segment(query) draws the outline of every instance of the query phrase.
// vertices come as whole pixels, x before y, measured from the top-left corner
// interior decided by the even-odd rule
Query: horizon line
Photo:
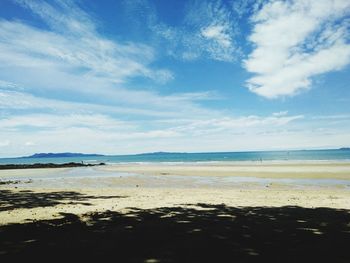
[[[88,155],[111,156],[133,156],[137,155],[158,154],[198,154],[221,153],[239,153],[262,152],[280,152],[287,151],[285,152],[298,151],[315,151],[338,150],[350,150],[350,147],[339,147],[335,148],[314,148],[304,149],[300,148],[296,149],[262,150],[245,150],[239,151],[241,150],[233,151],[214,151],[192,152],[176,152],[166,151],[144,152],[140,153],[122,154],[110,154],[92,153],[70,152],[46,152],[34,153],[30,155],[25,156],[7,157],[0,157],[0,159],[8,159],[29,158],[36,154],[75,154]],[[35,158],[41,158],[39,157],[32,157]],[[41,157],[44,158],[46,157]],[[55,157],[58,158],[60,157]]]

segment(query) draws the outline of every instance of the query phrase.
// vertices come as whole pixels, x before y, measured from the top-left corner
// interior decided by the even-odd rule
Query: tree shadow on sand
[[[134,209],[124,214],[110,211],[86,214],[82,218],[72,214],[63,214],[63,219],[45,220],[32,223],[8,225],[0,227],[0,259],[9,260],[25,258],[73,260],[104,260],[109,258],[116,262],[350,262],[350,210],[319,208],[315,209],[289,206],[283,207],[231,207],[223,205],[196,204],[183,207],[168,207],[144,210]]]
[[[126,196],[92,196],[72,191],[43,192],[34,192],[26,190],[18,191],[4,190],[0,190],[0,211],[10,211],[15,209],[26,208],[46,207],[59,205],[60,204],[67,204],[67,202],[71,204],[92,205],[88,201],[92,199],[102,199],[119,198],[123,198]]]

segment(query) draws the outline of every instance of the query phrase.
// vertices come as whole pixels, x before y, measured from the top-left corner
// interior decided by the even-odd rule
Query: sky
[[[243,0],[212,1],[198,0],[118,0],[75,0],[0,0],[0,157],[20,156],[41,152],[73,152],[115,154],[128,154],[159,151],[190,152],[313,149],[347,147],[350,143],[350,0],[291,0],[287,1]]]

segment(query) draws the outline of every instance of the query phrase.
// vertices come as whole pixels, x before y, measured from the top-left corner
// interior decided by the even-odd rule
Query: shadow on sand
[[[4,190],[0,190],[0,211],[8,211],[21,208],[27,208],[25,209],[40,207],[44,207],[55,206],[61,204],[72,204],[91,205],[87,200],[96,199],[124,198],[127,196],[92,196],[72,191],[45,192],[42,193],[38,192],[34,192],[26,190],[18,191]]]
[[[87,214],[81,217],[73,214],[62,214],[63,219],[45,220],[29,223],[0,226],[0,262],[9,262],[15,259],[58,260],[98,260],[99,263],[108,258],[115,262],[305,262],[350,262],[350,210],[322,208],[313,209],[298,207],[230,207],[223,205],[196,204],[180,207],[167,207],[147,210],[133,209],[125,214],[109,211]],[[77,198],[72,194],[61,195],[64,200]],[[14,206],[19,205],[14,201]]]

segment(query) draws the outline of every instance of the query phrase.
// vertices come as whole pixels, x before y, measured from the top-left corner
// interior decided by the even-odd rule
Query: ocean
[[[96,163],[104,162],[108,164],[111,163],[136,163],[159,162],[206,162],[235,161],[256,161],[260,162],[267,161],[335,161],[350,161],[350,149],[330,149],[328,150],[304,150],[282,151],[260,151],[238,152],[219,152],[197,153],[157,153],[128,155],[118,155],[70,157],[40,158],[0,158],[0,164],[23,164],[46,163],[57,163],[55,164],[73,162]]]

